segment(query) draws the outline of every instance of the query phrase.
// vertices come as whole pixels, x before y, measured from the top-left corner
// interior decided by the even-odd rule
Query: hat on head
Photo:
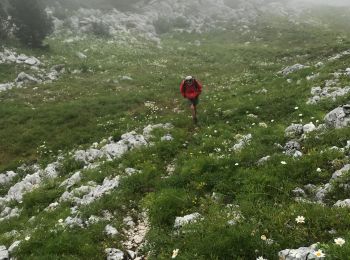
[[[185,79],[187,81],[192,80],[194,78],[191,76],[186,76]]]

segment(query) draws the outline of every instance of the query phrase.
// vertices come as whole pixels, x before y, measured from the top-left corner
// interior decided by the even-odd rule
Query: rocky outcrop
[[[181,217],[176,217],[174,225],[174,228],[180,228],[187,224],[194,223],[201,219],[203,217],[198,213],[194,213]]]

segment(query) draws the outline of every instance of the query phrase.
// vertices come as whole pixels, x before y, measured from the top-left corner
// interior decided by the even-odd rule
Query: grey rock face
[[[345,165],[342,169],[338,170],[332,174],[332,176],[331,180],[336,180],[345,174],[345,173],[350,171],[350,164]]]
[[[309,123],[304,125],[303,127],[303,131],[304,133],[308,133],[312,132],[316,130],[316,126],[311,122]]]
[[[123,251],[122,251],[118,249],[112,248],[108,248],[104,250],[107,255],[107,260],[122,260],[124,259],[124,255]]]
[[[60,187],[65,186],[66,186],[66,190],[67,189],[73,186],[77,183],[81,181],[81,172],[79,171],[75,173],[71,176],[71,177],[67,179],[60,184]]]
[[[12,83],[6,83],[4,84],[0,84],[0,92],[3,91],[5,91],[11,89],[16,85]]]
[[[350,104],[346,104],[348,105],[344,105],[333,110],[326,115],[324,119],[327,126],[333,128],[342,128],[350,126]]]
[[[77,217],[71,218],[73,217],[69,217],[71,216],[67,217],[64,221],[64,225],[70,228],[79,227],[83,228],[84,227],[82,219],[81,219]]]
[[[197,222],[200,218],[201,220],[201,215],[198,213],[194,213],[187,215],[183,217],[176,217],[175,221],[174,228],[179,228],[183,226],[188,224]]]

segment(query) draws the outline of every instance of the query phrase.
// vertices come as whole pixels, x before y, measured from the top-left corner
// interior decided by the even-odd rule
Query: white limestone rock
[[[350,126],[350,104],[346,104],[348,105],[339,106],[341,107],[336,108],[327,114],[324,119],[327,126],[333,128],[338,128],[336,129],[343,128]]]
[[[180,228],[187,224],[194,223],[201,219],[203,217],[198,213],[194,213],[187,215],[183,217],[176,217],[174,225],[174,228]]]
[[[120,249],[111,248],[107,248],[106,247],[105,252],[107,255],[107,260],[122,260],[124,259],[124,255],[123,251],[119,250]]]
[[[117,229],[110,225],[107,225],[105,228],[105,232],[108,236],[113,237],[114,237],[120,233],[117,231]]]
[[[4,185],[10,183],[17,175],[17,173],[13,171],[7,171],[6,173],[2,174],[0,174],[0,185]]]

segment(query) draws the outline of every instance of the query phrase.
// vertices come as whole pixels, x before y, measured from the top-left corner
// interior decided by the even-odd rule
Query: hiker
[[[198,120],[197,119],[197,106],[199,102],[199,95],[201,94],[202,90],[202,84],[198,81],[192,76],[188,76],[181,82],[180,86],[180,90],[183,97],[188,99],[189,101],[192,114],[192,118],[194,123],[196,124]]]

